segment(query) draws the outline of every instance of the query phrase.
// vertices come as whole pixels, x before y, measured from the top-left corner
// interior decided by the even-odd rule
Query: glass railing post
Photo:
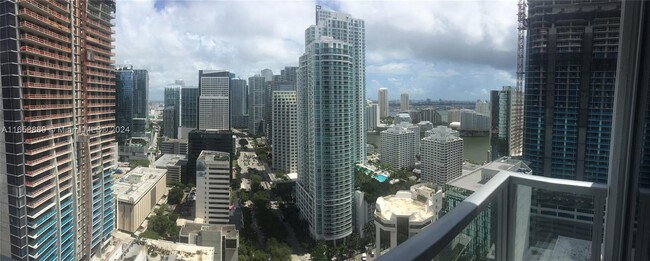
[[[511,200],[511,195],[510,191],[511,187],[509,183],[498,193],[497,202],[497,230],[495,231],[496,235],[495,250],[495,260],[508,260],[507,255],[507,251],[509,243],[510,244],[508,235],[509,235],[510,226],[509,225],[511,220],[509,220],[511,216],[508,212],[517,211],[512,208],[510,204]]]
[[[594,196],[594,215],[593,219],[592,242],[592,249],[591,260],[602,260],[601,252],[602,252],[603,233],[604,233],[603,227],[604,225],[604,211],[605,197],[604,193],[600,193]]]

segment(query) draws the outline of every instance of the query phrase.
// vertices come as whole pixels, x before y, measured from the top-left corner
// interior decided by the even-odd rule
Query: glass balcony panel
[[[497,241],[497,235],[499,211],[497,197],[488,202],[485,208],[477,214],[465,228],[451,240],[451,242],[433,259],[434,261],[457,260],[496,260],[496,245],[501,243]]]
[[[597,196],[543,189],[522,185],[514,185],[515,205],[513,216],[514,220],[507,229],[511,230],[509,241],[512,242],[513,260],[594,260],[591,255],[600,253],[600,249],[593,249],[593,246],[601,248],[602,236],[595,238],[594,227],[598,227],[602,235],[602,217],[604,210],[604,199],[596,200]],[[600,226],[593,226],[595,220],[600,220]],[[600,217],[594,217],[595,213],[599,213]],[[595,245],[594,239],[599,240]],[[596,211],[597,207],[601,211]]]

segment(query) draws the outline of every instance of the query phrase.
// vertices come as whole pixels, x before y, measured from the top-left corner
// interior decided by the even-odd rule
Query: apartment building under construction
[[[0,185],[0,260],[89,260],[108,244],[114,225],[114,202],[110,175],[116,164],[115,121],[115,78],[113,66],[113,21],[115,10],[115,0],[85,0],[73,1],[51,0],[7,0],[0,2],[0,68],[3,110],[1,123],[3,132],[0,136]]]

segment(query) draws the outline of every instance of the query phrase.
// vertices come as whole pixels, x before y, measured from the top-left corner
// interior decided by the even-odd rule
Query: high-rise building
[[[267,107],[265,111],[264,121],[266,133],[267,142],[271,145],[273,144],[273,112],[272,114],[273,96],[274,92],[279,91],[295,91],[295,86],[293,82],[287,81],[282,80],[280,75],[275,75],[274,80],[270,82],[266,82],[267,88],[266,95],[266,101]]]
[[[462,175],[463,151],[463,140],[458,136],[458,132],[444,126],[439,126],[430,131],[431,135],[424,137],[421,141],[421,156],[422,182],[430,182],[441,186],[452,180]]]
[[[248,133],[253,136],[265,133],[265,128],[264,119],[266,108],[266,96],[267,88],[266,90],[265,78],[259,75],[256,75],[248,78],[249,89],[248,102]]]
[[[177,123],[177,119],[176,106],[168,106],[163,109],[163,118],[162,135],[165,137],[173,138],[177,137],[177,132],[178,128]]]
[[[326,240],[340,240],[352,234],[353,176],[354,164],[365,160],[365,124],[364,120],[365,94],[365,34],[364,21],[354,18],[347,14],[323,10],[317,5],[316,10],[316,25],[310,26],[305,32],[305,53],[300,58],[297,95],[298,103],[298,163],[297,202],[303,218],[307,220],[312,236],[317,239]],[[348,75],[333,82],[322,77],[341,77],[340,75]],[[317,74],[321,77],[311,77]]]
[[[230,198],[230,179],[231,170],[230,166],[231,162],[230,153],[226,152],[203,150],[198,157],[196,161],[196,195],[195,218],[202,219],[205,224],[228,224],[230,220],[229,200]]]
[[[216,70],[200,70],[199,74],[198,129],[203,130],[230,130],[230,94],[229,96],[231,75],[228,71]]]
[[[453,122],[460,122],[461,120],[461,110],[459,109],[451,109],[447,111],[447,123],[449,124]]]
[[[503,156],[521,156],[522,152],[522,136],[521,129],[516,128],[516,124],[512,124],[516,119],[514,107],[517,93],[513,87],[505,86],[500,90],[495,90],[491,92],[491,139],[491,145],[492,161]]]
[[[181,182],[184,184],[196,184],[196,162],[201,152],[205,150],[218,151],[231,153],[230,157],[234,159],[235,153],[235,137],[231,131],[227,130],[194,130],[189,133],[187,154],[188,156],[187,171],[181,177]]]
[[[393,124],[398,125],[404,122],[405,123],[412,123],[412,118],[411,120],[410,114],[406,113],[399,113],[394,117],[393,122]]]
[[[616,75],[621,6],[621,2],[591,1],[566,6],[561,2],[553,3],[541,1],[529,1],[527,54],[526,61],[524,135],[523,158],[528,161],[535,174],[550,177],[606,183],[607,179]],[[546,12],[541,10],[561,8],[562,12]],[[576,23],[576,18],[582,22]]]
[[[380,121],[379,116],[379,106],[376,104],[372,103],[368,101],[368,102],[366,106],[366,116],[365,114],[366,122],[366,126],[367,130],[374,130],[378,125]]]
[[[297,110],[296,91],[274,91],[273,94],[272,110],[273,120],[272,153],[272,165],[273,169],[283,171],[287,173],[297,173]]]
[[[123,144],[128,138],[131,138],[131,130],[133,127],[133,83],[134,85],[133,76],[133,72],[131,67],[118,67],[115,72],[116,74],[116,127],[124,130],[129,129],[129,131],[124,131],[116,132],[116,137],[119,144]]]
[[[233,128],[246,128],[248,125],[247,119],[248,111],[248,87],[245,79],[236,78],[231,80],[230,85],[230,94],[231,120]]]
[[[490,110],[489,102],[485,100],[477,100],[475,107],[475,111],[478,113],[488,116],[490,115],[490,113],[489,108]]]
[[[163,136],[171,138],[178,138],[178,129],[180,122],[181,98],[181,90],[183,86],[178,84],[169,84],[164,90],[164,100],[163,121]]]
[[[149,84],[149,80],[148,71],[143,69],[133,69],[133,82],[134,80],[133,89],[133,112],[134,118],[148,118],[148,104]]]
[[[419,137],[419,129],[416,137],[416,133],[408,128],[413,124],[404,122],[405,123],[398,124],[380,133],[380,140],[381,144],[380,151],[380,161],[389,165],[396,169],[410,168],[415,166],[416,154],[415,155],[417,137]]]
[[[400,112],[409,112],[409,94],[407,93],[401,93],[400,100]]]
[[[384,118],[390,116],[389,111],[389,107],[388,92],[386,88],[380,88],[378,94],[378,101],[380,113],[380,118]]]
[[[461,115],[460,120],[461,125],[460,126],[460,130],[464,132],[485,132],[489,131],[490,127],[490,120],[489,116],[482,114],[478,113],[475,111],[467,109],[463,109],[459,111]]]
[[[281,70],[281,78],[284,82],[285,81],[293,82],[294,86],[294,90],[297,82],[297,71],[298,67],[296,66],[285,66],[285,68]]]
[[[123,143],[126,139],[131,138],[134,131],[133,120],[135,118],[146,119],[148,115],[148,99],[146,95],[148,95],[148,83],[149,79],[147,70],[135,69],[131,66],[117,66],[115,71],[116,75],[116,125],[121,130],[116,133],[116,137],[119,143]]]
[[[442,123],[442,118],[440,114],[434,109],[421,109],[423,110],[408,112],[411,116],[413,123],[418,123],[423,121],[427,121],[432,123],[433,124],[438,124]]]
[[[180,127],[191,128],[197,129],[198,125],[198,105],[199,89],[187,87],[181,89],[180,112]],[[177,134],[180,136],[180,133]]]
[[[115,1],[3,1],[0,5],[0,71],[3,115],[0,128],[5,130],[0,137],[0,240],[0,260],[89,260],[108,244],[115,224],[114,214],[115,202],[113,197],[111,172],[116,168],[117,145],[113,129],[116,125],[116,88],[112,42],[112,21],[115,10]]]
[[[272,70],[268,69],[263,69],[261,72],[261,76],[263,77],[265,82],[273,81],[274,74],[273,74]]]

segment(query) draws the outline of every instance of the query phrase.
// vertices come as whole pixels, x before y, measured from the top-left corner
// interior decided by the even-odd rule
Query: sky
[[[116,64],[130,64],[135,68],[148,70],[150,79],[150,101],[162,101],[164,87],[178,79],[183,79],[187,86],[197,86],[198,70],[229,70],[244,79],[259,73],[262,69],[269,68],[277,75],[284,66],[298,66],[298,57],[304,53],[304,30],[315,23],[315,5],[320,4],[323,8],[343,12],[366,21],[366,97],[376,101],[379,88],[387,88],[391,100],[399,99],[400,93],[407,92],[412,100],[427,99],[464,100],[489,99],[489,91],[516,83],[517,0],[476,0],[442,1],[435,0],[363,1],[244,0],[123,0],[117,2],[116,25]]]

